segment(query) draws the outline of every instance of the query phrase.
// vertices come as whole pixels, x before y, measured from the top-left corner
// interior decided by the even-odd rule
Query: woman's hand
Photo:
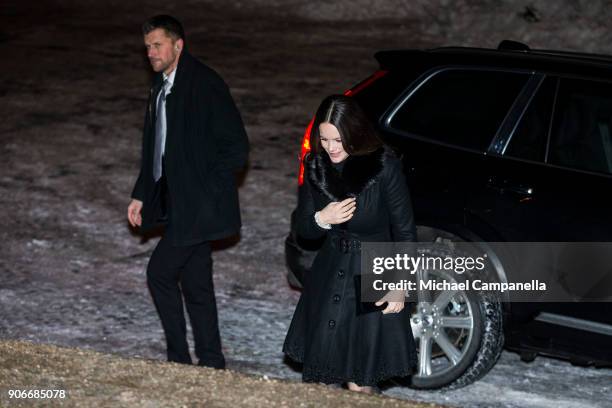
[[[319,219],[322,223],[329,224],[340,224],[345,222],[351,219],[354,213],[356,206],[355,198],[351,197],[339,202],[331,202],[324,208],[319,212]]]
[[[389,291],[385,296],[375,303],[376,306],[380,306],[387,302],[386,308],[382,310],[383,314],[393,313],[397,313],[401,312],[404,308],[404,302],[403,300],[406,294],[406,292],[402,290]]]

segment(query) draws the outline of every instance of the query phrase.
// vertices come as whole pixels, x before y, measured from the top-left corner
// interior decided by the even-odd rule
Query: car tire
[[[502,310],[500,302],[496,299],[488,299],[484,297],[478,301],[479,307],[475,325],[475,340],[469,347],[474,351],[467,354],[463,364],[459,364],[456,368],[442,375],[424,377],[412,376],[411,387],[421,389],[437,389],[442,388],[450,390],[466,386],[483,377],[495,364],[499,358],[503,349],[504,339],[501,322],[502,318]]]
[[[417,363],[417,372],[411,377],[408,385],[413,388],[424,389],[456,389],[467,385],[481,378],[494,366],[502,352],[504,344],[503,321],[503,311],[500,295],[496,292],[470,290],[472,291],[459,291],[454,294],[444,308],[438,309],[438,317],[434,317],[434,322],[438,322],[440,326],[437,333],[420,331],[424,328],[414,324],[415,318],[422,319],[427,315],[425,310],[418,310],[423,306],[421,302],[416,303],[412,314],[413,332],[418,351],[419,359]],[[445,323],[451,319],[439,320],[440,316],[445,314],[445,309],[457,302],[463,303],[465,309],[460,316],[462,320],[471,319],[470,327],[461,329],[445,327]],[[448,360],[448,367],[441,367],[436,373],[433,361],[435,357]],[[451,336],[450,329],[454,332],[470,332],[462,335],[464,345],[454,344],[456,339]],[[441,291],[436,298],[431,300],[430,305],[424,304],[426,308],[436,304],[436,300],[443,299]],[[423,366],[428,367],[422,360],[427,358],[427,352],[430,356],[430,374]],[[424,344],[426,351],[426,355],[422,357],[420,349]],[[462,275],[455,280],[461,281],[471,277]],[[438,347],[437,354],[434,345]],[[445,332],[444,336],[439,332]],[[445,296],[450,296],[447,292]],[[430,346],[427,341],[431,342]]]

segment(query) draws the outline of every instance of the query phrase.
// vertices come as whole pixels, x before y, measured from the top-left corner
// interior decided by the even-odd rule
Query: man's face
[[[159,28],[152,31],[144,36],[144,42],[149,60],[153,70],[156,72],[164,72],[167,74],[171,73],[176,67],[180,53],[183,47],[183,39],[174,40],[168,35],[164,29]]]

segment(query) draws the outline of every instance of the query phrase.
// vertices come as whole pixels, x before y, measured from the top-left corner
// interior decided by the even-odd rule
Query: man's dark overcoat
[[[170,202],[169,223],[171,229],[166,231],[173,245],[189,245],[223,238],[237,234],[241,225],[238,197],[234,173],[245,166],[248,152],[248,141],[241,117],[230,94],[228,87],[218,74],[184,50],[180,57],[172,89],[166,100],[167,132],[165,150],[165,171]],[[142,220],[142,230],[149,230],[157,223],[161,210],[160,203],[155,197],[155,183],[153,177],[153,162],[155,139],[155,101],[163,80],[160,72],[155,76],[149,98],[144,124],[141,169],[132,194],[133,198],[143,201]]]

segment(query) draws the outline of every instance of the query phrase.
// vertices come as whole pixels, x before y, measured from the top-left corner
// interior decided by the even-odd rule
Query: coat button
[[[328,324],[329,328],[334,328],[336,324],[335,320],[329,320]]]
[[[343,278],[345,274],[344,270],[340,269],[337,273],[339,278]]]
[[[333,300],[336,304],[337,303],[339,302],[341,298],[340,295],[336,294],[333,296]]]

